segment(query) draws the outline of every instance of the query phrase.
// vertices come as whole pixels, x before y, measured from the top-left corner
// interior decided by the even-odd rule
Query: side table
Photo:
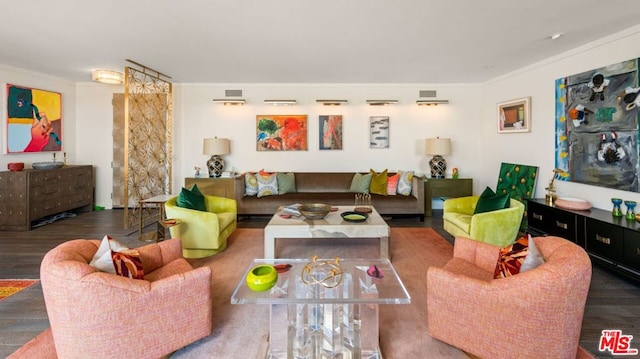
[[[455,179],[451,178],[440,178],[442,179],[425,177],[424,180],[425,216],[428,217],[432,216],[432,202],[433,198],[442,197],[458,197],[471,196],[473,188],[471,178],[459,178]]]
[[[165,228],[178,224],[178,223],[171,224],[170,226],[164,226],[162,223],[165,218],[164,203],[176,195],[170,194],[163,194],[139,201],[140,211],[139,236],[139,240],[147,242],[161,240],[165,238]],[[154,208],[158,210],[157,226],[157,230],[152,232],[143,233],[143,215],[145,209],[150,209]]]

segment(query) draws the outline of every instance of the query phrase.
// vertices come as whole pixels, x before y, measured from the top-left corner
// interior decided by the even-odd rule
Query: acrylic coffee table
[[[346,211],[353,211],[354,206],[337,206],[337,210],[329,213],[325,218],[318,220],[308,220],[301,216],[300,217],[282,218],[280,215],[284,207],[280,207],[268,223],[264,231],[264,258],[275,258],[275,243],[277,238],[334,238],[338,237],[355,238],[379,238],[380,252],[380,258],[390,259],[390,254],[389,243],[390,229],[388,225],[375,209],[373,208],[366,221],[357,223],[345,221],[340,214]]]
[[[340,283],[333,288],[327,288],[318,283],[305,283],[302,276],[303,268],[312,260],[294,259],[259,259],[252,261],[231,297],[231,304],[266,304],[270,306],[269,352],[265,358],[272,359],[297,358],[319,359],[330,358],[357,358],[382,359],[379,346],[378,304],[410,304],[411,298],[391,263],[388,259],[377,259],[339,260],[343,274]],[[291,265],[288,271],[278,275],[278,281],[274,287],[264,292],[251,292],[246,283],[247,273],[255,266],[260,264],[279,265],[277,264]],[[383,273],[383,278],[375,278],[366,272],[373,264]],[[310,271],[319,281],[326,277],[326,273],[318,266]]]

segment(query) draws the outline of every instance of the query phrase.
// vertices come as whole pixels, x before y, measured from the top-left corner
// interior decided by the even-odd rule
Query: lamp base
[[[429,162],[430,167],[431,171],[431,177],[434,178],[443,178],[445,177],[446,167],[446,162],[444,158],[442,156],[438,155],[434,155],[432,159]]]
[[[207,166],[209,174],[209,177],[221,177],[224,167],[224,163],[223,159],[219,156],[217,155],[213,155],[207,162]]]

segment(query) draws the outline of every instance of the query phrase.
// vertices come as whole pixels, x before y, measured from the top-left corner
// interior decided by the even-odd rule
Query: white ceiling
[[[175,83],[474,83],[482,82],[636,25],[640,24],[640,0],[540,0],[528,1],[506,0],[319,0],[115,0],[101,1],[73,0],[30,0],[26,1],[1,1],[0,6],[0,64],[22,68],[81,82],[90,81],[90,71],[95,68],[122,69],[128,64],[124,59],[131,59],[170,76]],[[564,32],[564,36],[553,42],[546,37],[557,32]]]

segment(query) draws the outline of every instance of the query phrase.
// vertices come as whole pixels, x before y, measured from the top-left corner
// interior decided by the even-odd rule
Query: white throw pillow
[[[414,173],[413,171],[399,171],[400,174],[397,187],[397,193],[401,195],[408,196],[411,194],[412,190],[413,179]]]
[[[109,236],[105,235],[98,249],[93,258],[89,264],[93,267],[101,271],[116,274],[115,266],[114,265],[111,252],[112,250],[118,252],[129,249],[128,247],[124,246],[116,240]]]
[[[537,248],[533,239],[529,233],[528,235],[528,253],[525,258],[520,268],[520,273],[533,269],[546,262],[542,255]]]

